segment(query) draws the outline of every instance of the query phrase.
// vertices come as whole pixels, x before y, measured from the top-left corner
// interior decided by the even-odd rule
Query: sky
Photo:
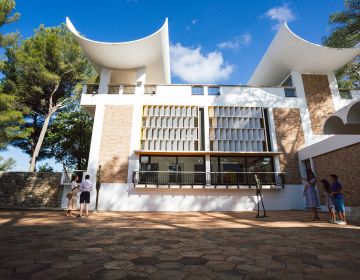
[[[23,38],[28,38],[41,23],[47,26],[56,26],[64,22],[67,15],[78,31],[90,39],[108,42],[122,42],[141,38],[149,35],[159,29],[167,17],[169,22],[170,52],[172,79],[172,83],[201,83],[246,84],[276,33],[282,22],[287,22],[290,28],[294,33],[311,42],[321,44],[322,38],[330,33],[330,28],[328,24],[329,15],[335,12],[343,10],[344,4],[342,0],[297,0],[292,1],[246,0],[145,0],[75,0],[48,1],[42,0],[16,0],[16,11],[21,14],[19,21],[2,28],[1,32],[8,32],[19,31]],[[18,161],[14,170],[28,170],[29,158],[17,149],[9,147],[8,151],[1,153],[4,158],[13,157]],[[56,164],[54,160],[46,161],[57,170],[61,170],[61,165]]]

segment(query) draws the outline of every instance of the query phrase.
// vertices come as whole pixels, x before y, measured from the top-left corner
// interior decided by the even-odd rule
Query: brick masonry
[[[329,174],[335,174],[339,176],[339,181],[342,183],[345,197],[345,203],[347,206],[360,207],[360,177],[359,179],[360,171],[360,142],[331,152],[314,157],[313,160],[315,170],[318,181],[325,178],[325,179],[329,180]],[[322,202],[324,202],[323,190],[320,182],[318,186]]]
[[[273,112],[275,125],[276,136],[278,148],[279,152],[281,152],[280,159],[280,168],[282,172],[286,172],[286,184],[301,184],[301,178],[299,166],[298,151],[304,144],[304,135],[301,122],[300,109],[296,108],[274,108]]]
[[[102,172],[101,181],[104,183],[127,183],[128,167],[128,159],[130,148],[130,142],[133,112],[133,106],[123,106],[125,105],[113,106],[105,106],[104,119],[100,151],[99,163],[102,167]]]
[[[0,208],[35,208],[42,207],[59,208],[61,205],[62,187],[60,187],[61,173],[29,172],[0,172]]]
[[[315,135],[323,135],[323,126],[325,121],[334,111],[334,107],[331,93],[330,89],[327,75],[302,74],[302,78],[304,87],[305,95],[307,103],[310,116],[312,130]]]

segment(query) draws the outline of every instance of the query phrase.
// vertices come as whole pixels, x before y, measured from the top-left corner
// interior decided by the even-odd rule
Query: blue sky
[[[158,29],[168,16],[171,50],[172,83],[209,83],[246,84],[259,61],[276,33],[277,28],[282,21],[287,21],[290,28],[299,36],[314,43],[321,43],[321,39],[329,33],[328,19],[331,13],[343,10],[345,4],[340,0],[257,1],[246,0],[209,0],[205,1],[175,0],[168,1],[162,0],[112,0],[93,1],[73,0],[50,1],[40,0],[17,0],[16,10],[22,14],[18,22],[2,28],[2,32],[8,32],[18,30],[24,38],[32,35],[34,30],[41,24],[48,26],[55,26],[64,22],[66,15],[70,18],[77,30],[89,38],[96,40],[114,42],[133,40],[149,35]],[[6,157],[13,156],[17,161],[16,170],[27,170],[29,158],[12,148],[2,154]],[[60,169],[60,165],[56,165],[54,161],[50,160],[50,164]]]

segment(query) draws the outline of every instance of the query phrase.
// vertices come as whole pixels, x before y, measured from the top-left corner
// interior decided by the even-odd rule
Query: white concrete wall
[[[255,190],[223,190],[201,189],[200,190],[160,189],[142,190],[130,188],[127,184],[117,184],[102,184],[99,195],[99,201],[98,210],[128,211],[249,211],[257,209],[257,200]],[[300,210],[304,210],[303,186],[299,185],[286,185],[285,189],[275,190],[263,190],[263,199],[267,210],[288,210],[293,209]]]

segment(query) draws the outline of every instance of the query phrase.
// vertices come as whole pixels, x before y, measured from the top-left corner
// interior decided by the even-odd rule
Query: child
[[[336,212],[339,214],[340,220],[337,224],[342,225],[346,225],[345,214],[345,209],[344,202],[343,198],[342,187],[338,180],[338,176],[334,174],[330,175],[331,184],[331,193],[332,201],[334,205]]]
[[[322,184],[323,184],[324,192],[326,200],[326,204],[328,208],[331,218],[330,223],[334,224],[335,222],[336,224],[336,215],[334,210],[334,206],[332,202],[331,191],[331,186],[329,182],[325,179],[321,180]]]

